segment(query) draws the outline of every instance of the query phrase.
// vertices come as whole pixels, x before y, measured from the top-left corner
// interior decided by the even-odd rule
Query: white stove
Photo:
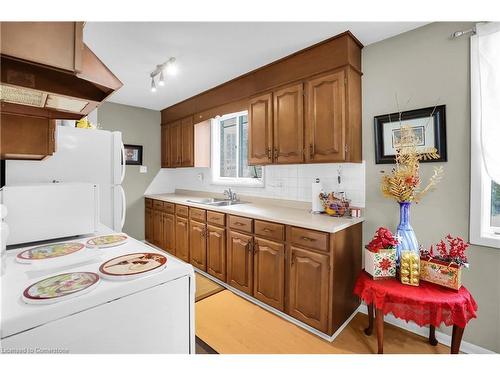
[[[83,295],[50,304],[38,305],[27,304],[22,299],[23,291],[32,284],[47,277],[68,272],[90,272],[99,273],[99,266],[108,260],[124,254],[141,252],[164,253],[131,237],[122,245],[90,251],[83,254],[66,256],[54,263],[24,264],[18,263],[15,258],[26,247],[8,251],[4,261],[4,272],[1,278],[1,345],[3,353],[35,353],[40,352],[63,353],[194,353],[194,306],[195,280],[192,266],[167,255],[167,266],[161,271],[131,280],[109,280],[102,278],[96,288]],[[85,243],[90,237],[86,236],[70,241]],[[95,235],[109,234],[112,230],[105,230]]]

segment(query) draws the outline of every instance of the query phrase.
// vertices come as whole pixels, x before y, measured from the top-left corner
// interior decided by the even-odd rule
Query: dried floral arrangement
[[[433,189],[442,179],[443,171],[443,167],[434,167],[434,172],[426,186],[422,188],[419,172],[420,161],[439,158],[436,148],[417,149],[417,139],[412,128],[404,124],[401,128],[401,136],[400,141],[396,146],[396,150],[395,157],[396,165],[388,175],[384,175],[382,179],[381,189],[385,197],[396,199],[399,202],[419,202],[423,196]]]
[[[377,230],[375,235],[370,242],[366,247],[369,251],[377,253],[382,249],[394,249],[398,243],[397,239],[394,236],[388,228],[381,227]]]
[[[425,258],[431,258],[439,260],[446,262],[455,263],[460,266],[468,267],[468,260],[465,254],[465,252],[469,246],[469,244],[459,237],[453,237],[449,234],[445,237],[446,241],[442,240],[436,244],[437,254],[434,253],[434,244],[428,250],[422,247],[420,249],[420,255]]]

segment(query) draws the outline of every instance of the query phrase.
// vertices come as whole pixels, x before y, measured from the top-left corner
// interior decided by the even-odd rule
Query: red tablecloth
[[[418,287],[401,284],[398,279],[374,280],[363,270],[358,277],[353,291],[367,304],[374,304],[375,308],[383,310],[384,314],[391,313],[396,317],[408,321],[413,321],[421,326],[432,324],[437,327],[442,323],[446,325],[456,325],[464,329],[469,319],[476,318],[477,304],[467,289],[463,286],[457,291],[434,284],[422,281]]]

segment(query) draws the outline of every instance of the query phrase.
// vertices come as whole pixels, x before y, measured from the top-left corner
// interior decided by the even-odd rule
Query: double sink
[[[247,203],[247,202],[236,200],[232,200],[216,198],[201,198],[199,199],[191,199],[186,201],[188,202],[202,204],[210,206],[230,206],[234,205]]]

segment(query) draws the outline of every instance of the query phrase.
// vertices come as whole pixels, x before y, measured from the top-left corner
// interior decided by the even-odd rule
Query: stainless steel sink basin
[[[201,198],[199,199],[187,200],[187,202],[202,204],[213,206],[228,206],[246,203],[248,202],[238,201],[233,201],[224,199],[216,198]]]

